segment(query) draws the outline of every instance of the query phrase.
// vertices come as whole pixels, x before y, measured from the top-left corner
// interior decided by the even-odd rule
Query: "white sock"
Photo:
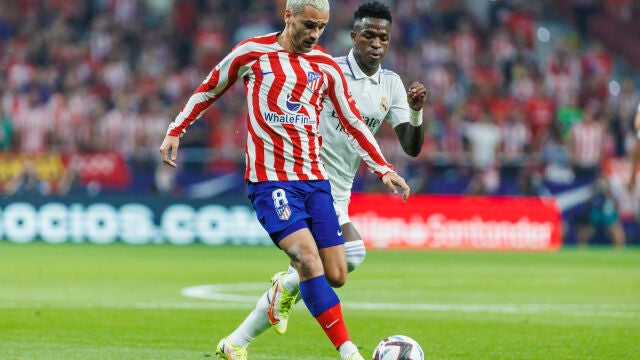
[[[283,278],[283,286],[293,295],[299,293],[299,275],[296,269],[290,265],[286,274]]]
[[[346,359],[347,357],[355,352],[358,352],[358,349],[353,342],[349,341],[347,341],[341,345],[338,349],[339,352],[342,359]]]
[[[238,328],[237,328],[227,337],[232,344],[237,346],[248,347],[251,342],[259,335],[271,327],[271,324],[268,317],[268,307],[269,305],[267,295],[269,290],[267,290],[260,298],[252,312],[248,315]]]
[[[268,296],[269,288],[260,298],[252,311],[239,326],[228,337],[229,341],[236,346],[248,347],[251,342],[258,336],[271,327],[271,324],[268,317],[268,306],[269,308]],[[295,269],[290,264],[287,273],[283,278],[283,285],[291,294],[295,294],[299,293],[299,275]],[[302,298],[297,297],[296,302]]]
[[[352,272],[354,270],[364,261],[366,254],[366,249],[363,240],[357,240],[345,242],[345,251],[347,259],[348,272]]]

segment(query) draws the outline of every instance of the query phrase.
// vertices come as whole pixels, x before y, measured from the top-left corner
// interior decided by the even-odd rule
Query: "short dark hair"
[[[383,19],[388,20],[391,24],[392,20],[391,13],[387,5],[374,0],[363,4],[354,12],[354,23],[365,18],[370,18]]]

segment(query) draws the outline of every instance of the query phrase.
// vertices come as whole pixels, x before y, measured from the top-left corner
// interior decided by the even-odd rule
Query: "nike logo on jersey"
[[[261,75],[264,76],[269,74],[273,74],[273,71],[261,71]]]
[[[339,320],[340,319],[335,319],[334,321],[330,323],[325,325],[325,328],[328,329],[335,325]]]
[[[339,236],[342,236],[343,232],[341,230],[337,232],[338,237]]]

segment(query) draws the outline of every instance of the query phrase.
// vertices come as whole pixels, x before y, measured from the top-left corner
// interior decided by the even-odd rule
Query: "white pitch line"
[[[403,310],[449,312],[490,313],[518,314],[557,313],[578,316],[627,317],[640,317],[640,307],[626,304],[487,304],[438,304],[420,303],[416,304],[398,303],[352,302],[343,302],[342,307],[363,310]],[[248,302],[253,304],[258,300],[256,295],[240,295],[232,293],[239,290],[246,291],[266,289],[264,283],[236,283],[234,284],[218,284],[193,286],[182,289],[182,295],[193,298],[229,302]]]
[[[126,310],[129,309],[152,310],[199,310],[222,309],[250,309],[252,306],[248,303],[204,302],[126,302],[122,303],[104,302],[100,303],[82,302],[67,302],[51,301],[25,302],[0,302],[0,310],[27,309],[110,309]]]
[[[181,294],[186,297],[209,300],[213,300],[235,302],[245,302],[256,303],[258,296],[256,295],[244,295],[234,294],[234,292],[240,291],[253,293],[258,291],[267,289],[265,282],[261,283],[246,283],[224,284],[202,285],[194,286],[181,289]]]

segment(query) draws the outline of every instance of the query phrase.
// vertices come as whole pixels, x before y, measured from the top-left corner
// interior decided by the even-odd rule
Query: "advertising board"
[[[412,195],[404,205],[398,197],[384,194],[355,194],[351,197],[350,218],[358,229],[368,248],[419,248],[452,249],[509,250],[551,250],[561,246],[561,215],[554,198],[456,196]]]
[[[0,205],[0,239],[18,243],[26,243],[40,240],[51,243],[65,242],[107,244],[118,242],[130,244],[162,244],[187,245],[197,243],[209,245],[272,245],[271,240],[259,223],[247,199],[241,195],[231,196],[218,201],[213,201],[150,196],[111,196],[90,197],[5,197]],[[546,250],[558,248],[561,244],[560,213],[553,199],[513,197],[481,197],[413,195],[406,204],[401,203],[399,196],[380,194],[361,194],[355,193],[350,206],[351,218],[369,248],[471,249],[492,250]]]

